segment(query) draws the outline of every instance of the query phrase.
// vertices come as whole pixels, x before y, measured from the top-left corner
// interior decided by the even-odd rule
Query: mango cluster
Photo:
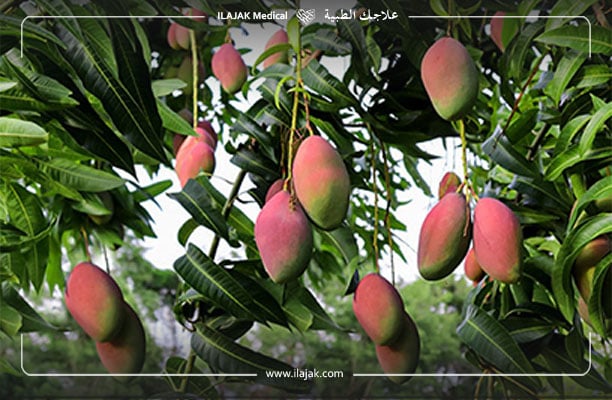
[[[522,236],[519,220],[512,210],[499,200],[491,198],[483,198],[478,201],[474,209],[474,221],[472,226],[470,207],[464,195],[458,191],[461,186],[449,191],[454,185],[445,181],[455,181],[451,175],[447,175],[440,185],[440,200],[427,215],[420,230],[417,257],[418,268],[422,277],[428,280],[442,279],[452,273],[461,261],[465,259],[465,270],[468,277],[476,282],[482,279],[485,273],[494,279],[507,283],[516,282],[520,276],[522,268],[521,256]],[[472,241],[474,247],[467,252]]]
[[[384,278],[380,274],[373,273],[365,276],[359,283],[355,291],[353,301],[353,311],[358,321],[370,339],[375,343],[378,362],[386,374],[413,374],[418,364],[420,349],[420,342],[416,324],[404,309],[403,302],[397,290]],[[408,380],[410,376],[389,376],[389,379],[396,383],[400,384]]]
[[[256,220],[254,230],[255,239],[265,270],[275,283],[284,283],[297,278],[302,274],[310,262],[313,246],[313,229],[311,223],[325,230],[332,230],[338,227],[345,217],[348,209],[350,190],[350,179],[346,168],[339,153],[324,139],[319,136],[309,136],[300,145],[296,152],[292,168],[292,181],[286,183],[282,180],[277,181],[269,188],[264,205]],[[294,196],[289,185],[293,184]]]
[[[98,355],[105,368],[112,374],[132,374],[139,373],[143,366],[146,349],[146,343],[144,329],[138,316],[129,304],[124,301],[123,295],[118,285],[110,275],[100,268],[89,262],[80,262],[72,271],[66,284],[65,297],[65,303],[71,315],[82,329],[95,341]],[[117,380],[125,382],[131,378],[118,376]]]
[[[176,156],[176,162],[175,169],[181,185],[183,188],[190,179],[194,178],[202,171],[207,174],[212,174],[215,167],[215,157],[214,152],[216,148],[218,139],[217,135],[212,126],[208,121],[201,121],[195,129],[196,135],[186,137],[178,149]]]
[[[189,50],[191,45],[190,39],[189,28],[186,27],[175,22],[172,22],[167,32],[167,41],[170,47],[176,50]],[[192,16],[191,20],[197,22],[207,22],[207,14],[202,11],[191,8],[184,13],[185,16]]]

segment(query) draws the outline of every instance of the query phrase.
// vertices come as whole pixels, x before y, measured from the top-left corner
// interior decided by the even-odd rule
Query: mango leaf
[[[554,157],[546,169],[545,174],[545,180],[554,181],[566,170],[582,162],[585,162],[591,160],[604,159],[612,157],[612,146],[605,147],[593,150],[589,149],[585,154],[581,154],[579,147],[572,147]]]
[[[312,60],[302,72],[303,79],[305,84],[319,94],[324,96],[333,101],[338,108],[346,107],[355,103],[354,99],[344,84],[328,72],[326,68],[321,65],[318,61]]]
[[[608,382],[599,374],[595,368],[590,368],[588,361],[583,359],[578,363],[572,360],[564,345],[564,338],[557,334],[550,343],[542,348],[542,355],[548,366],[549,370],[559,373],[563,373],[574,374],[571,378],[582,386],[596,390],[606,392],[612,391],[612,385]]]
[[[180,374],[184,374],[188,363],[186,359],[180,357],[172,356],[167,359],[165,365],[163,373],[172,374],[176,376],[165,376],[166,379],[172,387],[176,390],[181,386],[184,377],[175,375]],[[219,398],[219,395],[212,384],[210,380],[207,376],[198,376],[197,379],[189,379],[185,392],[188,393],[192,393],[207,399],[215,399]],[[203,372],[196,366],[192,366],[190,374],[203,374]]]
[[[60,20],[64,27],[59,29],[59,36],[67,46],[65,56],[77,73],[88,90],[100,99],[105,109],[120,132],[137,148],[152,158],[167,163],[168,161],[163,149],[161,122],[156,106],[150,83],[148,68],[144,62],[140,45],[136,41],[136,46],[132,48],[126,47],[130,40],[122,41],[118,37],[124,38],[127,34],[123,30],[129,24],[125,21],[109,20],[108,24],[112,27],[115,49],[115,53],[121,66],[118,79],[101,54],[97,53],[93,45],[88,41],[75,35],[74,28],[67,29],[69,17]]]
[[[326,27],[324,27],[312,32],[306,33],[302,36],[302,42],[304,46],[309,46],[314,49],[323,51],[326,55],[334,56],[335,55],[346,55],[350,53],[351,47],[349,43],[343,39],[339,37],[337,33]]]
[[[125,181],[121,178],[114,174],[81,164],[75,163],[65,159],[55,158],[48,161],[39,161],[38,163],[42,171],[43,171],[62,184],[70,188],[74,188],[84,192],[100,192],[114,189],[124,185]]]
[[[612,213],[602,213],[586,220],[567,235],[556,256],[555,261],[555,267],[552,273],[552,282],[553,292],[558,305],[559,309],[567,321],[572,321],[576,308],[575,292],[572,286],[571,277],[573,264],[578,254],[584,246],[601,234],[612,232]]]
[[[591,118],[591,115],[579,115],[567,122],[563,127],[557,139],[555,146],[554,154],[558,154],[566,150],[569,146],[572,141],[573,137],[586,125]]]
[[[236,151],[230,161],[235,165],[246,171],[262,177],[267,181],[272,181],[280,178],[280,172],[277,166],[270,160],[257,152],[250,150],[247,146],[243,146]]]
[[[252,75],[255,75],[257,71],[256,67],[269,57],[274,54],[284,52],[286,52],[291,49],[292,46],[288,43],[280,43],[265,49],[259,56],[253,64],[252,67]]]
[[[609,119],[612,118],[612,102],[609,102],[594,114],[585,128],[580,138],[579,147],[580,154],[583,156],[590,150],[597,134],[604,126]]]
[[[612,196],[612,176],[608,176],[601,179],[591,186],[583,195],[578,198],[576,203],[571,212],[567,227],[567,235],[572,230],[577,219],[587,207],[589,203],[598,199],[604,199]]]
[[[200,224],[194,220],[196,219],[190,218],[179,228],[179,230],[177,234],[177,238],[181,246],[185,246],[188,240],[191,235],[200,225]]]
[[[463,342],[476,351],[482,358],[496,367],[503,373],[522,374],[534,374],[535,370],[516,342],[502,324],[477,306],[470,304],[467,308],[465,318],[457,328],[457,333]],[[526,383],[535,388],[539,387],[540,383],[538,377],[528,376],[524,377]]]
[[[596,65],[587,65],[582,68],[576,75],[574,79],[574,86],[577,88],[586,88],[605,84],[611,80],[612,80],[612,68],[609,66],[601,64]]]
[[[21,327],[22,323],[22,318],[19,312],[12,307],[6,304],[2,304],[0,308],[0,330],[9,336],[15,336],[19,331]]]
[[[595,331],[604,338],[609,338],[612,334],[612,321],[609,320],[612,316],[608,315],[612,308],[609,287],[612,277],[612,253],[609,253],[597,263],[593,276],[591,296],[588,301],[589,318]]]
[[[533,44],[533,40],[542,30],[544,26],[544,21],[540,20],[533,23],[526,24],[520,33],[509,44],[500,60],[500,68],[503,72],[504,77],[509,78],[515,78],[521,80],[525,78],[527,73],[525,66],[528,54],[530,54]]]
[[[517,343],[528,343],[539,339],[551,333],[555,329],[555,325],[548,321],[537,318],[519,317],[510,317],[501,321],[502,324],[512,337]]]
[[[564,26],[552,30],[548,30],[537,37],[533,40],[550,45],[570,48],[588,54],[589,50],[589,27],[586,25],[578,26]],[[601,27],[594,24],[591,28],[591,52],[595,54],[601,54],[608,55],[612,54],[612,32],[610,29]]]
[[[214,263],[206,254],[193,245],[189,243],[186,254],[175,261],[174,267],[178,274],[192,287],[207,298],[213,304],[227,311],[238,318],[243,318],[265,322],[265,318],[260,315],[259,308],[248,290],[228,271]]]
[[[191,346],[198,356],[208,364],[213,370],[229,374],[252,374],[248,379],[258,383],[280,388],[292,392],[308,392],[312,386],[312,382],[292,376],[293,367],[277,360],[251,350],[238,344],[219,332],[205,325],[198,325],[198,331],[192,335]],[[266,371],[285,371],[290,375],[287,377],[268,377]]]
[[[162,126],[166,129],[172,132],[181,134],[186,135],[195,135],[195,132],[191,124],[185,121],[181,116],[176,113],[171,109],[165,103],[158,99],[157,102],[158,111],[160,115],[162,122]]]
[[[229,241],[229,236],[228,227],[222,214],[222,210],[211,198],[205,187],[194,180],[190,179],[181,192],[168,194],[169,197],[177,201],[188,211],[195,221],[211,230],[223,238]]]
[[[534,178],[539,177],[539,172],[533,168],[535,168],[535,164],[531,163],[517,151],[515,150],[506,137],[501,135],[501,131],[498,130],[488,138],[482,145],[482,150],[494,161],[509,171],[521,175]]]
[[[38,314],[12,286],[4,284],[1,292],[3,301],[14,309],[18,311],[21,316],[21,326],[19,331],[23,333],[39,331],[57,331],[57,328],[51,325]]]
[[[580,21],[582,20],[576,17],[581,15],[593,4],[598,0],[583,0],[579,1],[567,0],[560,0],[555,3],[550,12],[550,15],[559,18],[552,18],[548,19],[546,29],[549,30],[561,26],[567,22],[574,19]]]
[[[553,77],[544,90],[545,93],[551,97],[555,105],[559,104],[562,95],[567,86],[587,58],[587,54],[582,52],[568,51],[559,62]]]
[[[37,145],[48,141],[48,133],[41,127],[33,122],[7,117],[0,117],[0,147],[7,147],[30,146]]]
[[[152,90],[155,97],[163,97],[171,94],[175,91],[183,88],[187,85],[182,80],[174,78],[169,79],[164,79],[156,80],[152,81]]]

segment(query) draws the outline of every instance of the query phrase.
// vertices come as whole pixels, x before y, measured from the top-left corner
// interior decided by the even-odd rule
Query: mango
[[[478,72],[472,59],[464,46],[454,38],[444,37],[435,42],[426,52],[421,62],[421,77],[427,93],[436,111],[443,119],[451,121],[459,119],[470,111],[478,95]]]
[[[298,199],[303,206],[305,211],[314,224],[325,230],[333,230],[341,224],[346,215],[348,209],[351,186],[348,172],[339,153],[324,139],[319,136],[309,136],[300,145],[296,153],[292,170],[294,187]]]
[[[268,41],[265,46],[265,50],[266,50],[273,46],[281,44],[288,43],[288,35],[284,29],[280,29],[270,37]],[[287,51],[281,51],[283,52],[278,52],[271,55],[264,60],[263,63],[264,69],[276,63],[288,63],[288,55]]]
[[[588,303],[591,295],[595,268],[600,260],[612,251],[612,245],[610,239],[605,235],[601,235],[590,242],[581,250],[575,260],[572,271],[574,279],[582,298]],[[612,280],[612,273],[608,272],[608,277]]]
[[[204,121],[199,121],[195,130],[198,134],[205,142],[209,144],[211,148],[216,149],[218,141],[218,136],[210,122],[203,120]]]
[[[370,339],[377,345],[387,345],[393,343],[401,335],[405,325],[404,316],[404,307],[403,302],[397,290],[387,280],[377,273],[372,273],[365,276],[358,284],[354,294],[353,303],[353,311],[358,321]]]
[[[478,201],[474,211],[474,241],[473,245],[477,262],[488,275],[494,279],[507,283],[517,282],[521,274],[522,268],[521,250],[522,246],[522,234],[519,220],[512,210],[499,200],[492,198],[483,198]]]
[[[284,185],[284,179],[279,179],[271,184],[266,193],[265,202],[266,204],[274,195],[282,190]]]
[[[478,263],[476,259],[474,250],[472,247],[468,252],[464,260],[464,269],[466,277],[475,283],[480,282],[484,278],[485,274],[481,267]]]
[[[194,136],[188,136],[179,149],[176,158],[176,164],[175,169],[182,187],[184,187],[189,179],[195,178],[201,171],[211,175],[214,170],[215,164],[214,150],[205,142],[198,137]]]
[[[65,302],[69,312],[83,330],[94,340],[100,342],[111,340],[118,334],[125,320],[125,311],[123,305],[123,296],[119,287],[112,277],[102,269],[88,262],[81,262],[72,270],[66,283],[65,296]]]
[[[275,283],[284,283],[295,279],[301,275],[310,262],[313,246],[313,234],[311,226],[300,204],[292,198],[289,192],[283,190],[275,194],[263,207],[256,220],[254,229],[255,239],[265,270]]]
[[[466,255],[471,237],[469,208],[463,195],[455,192],[446,194],[430,211],[422,224],[420,232],[417,253],[417,263],[419,271],[422,277],[428,280],[437,280],[446,277],[456,268]]]
[[[446,172],[443,177],[439,183],[438,192],[438,198],[441,199],[446,194],[452,192],[456,192],[458,188],[461,184],[461,180],[458,175],[453,172]]]
[[[381,367],[386,374],[414,374],[418,365],[420,354],[420,341],[417,326],[407,313],[404,313],[403,318],[401,332],[400,336],[392,343],[388,345],[376,345],[376,352],[377,358]],[[388,376],[388,379],[398,384],[402,384],[410,379],[410,376]]]
[[[138,316],[132,308],[127,303],[123,303],[126,316],[123,326],[115,338],[107,342],[100,342],[96,343],[96,347],[99,359],[107,370],[112,374],[136,374],[140,372],[144,363],[146,351],[146,340],[143,326]],[[134,378],[129,376],[116,376],[115,379],[122,382],[126,382]]]
[[[182,49],[186,50],[190,50],[190,39],[189,28],[186,27],[174,22],[172,22],[169,27],[167,34],[167,41],[171,48],[178,50]],[[200,22],[205,22],[207,19],[207,14],[199,10],[193,9],[189,9],[183,14],[186,16],[194,16],[193,21]]]
[[[244,62],[240,53],[235,49],[233,45],[229,43],[225,43],[216,51],[212,57],[211,64],[213,74],[219,81],[224,91],[230,94],[236,93],[240,89],[247,79],[248,70]]]

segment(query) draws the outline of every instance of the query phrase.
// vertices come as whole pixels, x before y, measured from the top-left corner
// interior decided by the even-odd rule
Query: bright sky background
[[[171,268],[175,260],[186,252],[177,239],[177,233],[182,224],[189,218],[188,213],[175,201],[169,198],[165,194],[157,197],[161,209],[151,202],[144,203],[155,222],[153,227],[158,237],[145,240],[146,257],[159,268]],[[416,265],[416,250],[420,226],[428,211],[435,203],[438,198],[427,198],[417,187],[399,194],[401,200],[411,200],[409,204],[401,207],[395,215],[409,228],[404,232],[394,232],[409,248],[402,244],[403,252],[408,260],[405,265],[396,255],[394,259],[396,273],[405,281],[413,281],[419,277]],[[424,150],[441,157],[428,165],[422,162],[418,169],[436,194],[439,180],[446,171],[454,171],[461,175],[460,149],[450,150],[447,155],[440,138],[420,145]],[[268,23],[264,27],[254,24],[244,24],[247,31],[232,29],[231,33],[237,48],[251,48],[253,51],[243,56],[247,65],[251,65],[263,50],[267,40],[279,27]],[[229,161],[231,156],[219,145],[216,151],[216,167],[212,180],[212,184],[227,195],[233,181],[239,170]],[[181,190],[175,171],[163,167],[152,181],[142,169],[137,170],[141,186],[166,179],[172,180],[173,186],[167,192],[173,193]],[[335,76],[342,77],[348,66],[348,59],[323,57],[322,62]],[[198,228],[190,238],[191,242],[208,251],[213,235],[206,228]],[[254,203],[238,205],[254,222],[260,208]],[[236,107],[247,109],[256,99],[255,94],[250,94],[247,103],[240,93],[236,98],[242,101]],[[231,248],[222,241],[217,256],[218,260],[230,255]],[[243,185],[241,192],[244,200],[251,201],[250,196],[245,192],[254,185],[247,179]],[[390,279],[391,273],[388,260],[382,260],[381,265],[381,272]],[[209,85],[218,97],[218,84],[212,76],[208,81]],[[334,6],[347,8],[353,5],[352,1],[335,1]],[[325,9],[317,6],[317,21],[324,22]],[[447,149],[453,149],[459,144],[459,140],[447,139]],[[302,2],[302,8],[312,8],[315,2]],[[461,273],[463,268],[459,266],[456,272]],[[227,138],[227,131],[222,135]]]

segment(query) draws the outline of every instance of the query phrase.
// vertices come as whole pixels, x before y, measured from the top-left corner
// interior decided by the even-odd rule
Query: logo
[[[298,9],[296,12],[296,16],[298,19],[302,24],[302,25],[306,25],[314,21],[316,14],[314,9],[304,10],[306,9]]]

